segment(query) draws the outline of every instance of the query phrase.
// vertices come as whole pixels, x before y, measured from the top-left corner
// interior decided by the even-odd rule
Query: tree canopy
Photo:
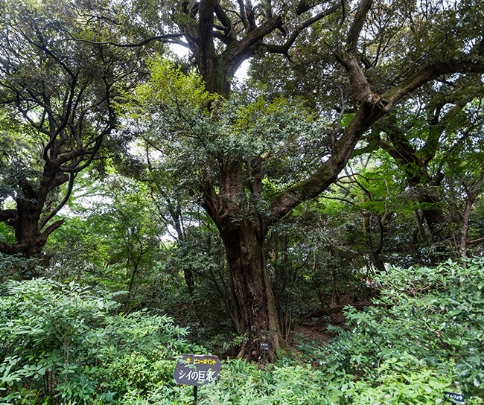
[[[56,217],[71,195],[77,174],[93,166],[104,177],[109,169],[142,183],[158,216],[177,236],[178,250],[187,245],[184,227],[192,220],[200,226],[210,223],[226,254],[216,274],[181,264],[192,305],[195,299],[195,272],[218,289],[238,333],[246,337],[238,355],[247,359],[260,358],[260,343],[268,342],[271,361],[285,344],[277,300],[288,291],[273,282],[290,283],[294,268],[278,261],[298,245],[294,235],[304,237],[293,260],[308,264],[312,246],[328,250],[328,263],[344,263],[344,251],[352,253],[351,265],[383,270],[394,254],[388,245],[413,246],[403,260],[434,263],[454,255],[448,248],[453,240],[458,240],[457,256],[466,257],[472,209],[482,191],[483,174],[480,164],[484,59],[483,12],[480,1],[291,1],[287,2],[238,0],[89,2],[51,1],[40,4],[27,1],[1,5],[7,18],[1,26],[0,75],[1,128],[6,140],[0,162],[3,235],[0,244],[1,253],[34,256],[42,252],[49,236],[64,222]],[[133,243],[125,253],[130,257],[129,292],[139,272],[144,241],[156,247],[157,239],[139,212],[140,221],[126,221],[130,241],[138,240],[138,262],[133,257]],[[299,229],[292,234],[280,231],[287,222],[304,226],[304,214],[326,223],[325,233],[311,227],[304,236]],[[250,60],[249,79],[238,86],[234,76],[243,61]],[[189,52],[188,59],[174,57],[167,48],[171,44],[183,45]],[[216,249],[200,249],[210,262],[220,260]],[[122,198],[116,200],[115,221],[123,222]],[[338,271],[328,271],[331,286],[337,291]],[[463,164],[455,157],[459,151],[472,164]],[[342,226],[334,222],[351,213],[351,218]],[[444,193],[452,193],[459,203],[448,201]],[[284,252],[272,253],[270,247],[279,246]],[[320,265],[315,254],[311,257],[315,268]],[[221,285],[229,286],[230,292],[222,293]],[[206,213],[194,215],[197,206]],[[339,207],[327,201],[340,201]]]
[[[15,203],[12,208],[1,207],[0,219],[14,230],[15,243],[0,242],[0,252],[11,254],[20,253],[30,257],[40,253],[50,234],[63,223],[54,217],[69,199],[76,175],[98,159],[102,144],[117,126],[114,104],[131,80],[140,75],[139,52],[120,52],[115,48],[89,44],[73,38],[89,35],[95,29],[103,31],[102,20],[95,22],[90,19],[93,11],[67,2],[30,3],[8,2],[2,4],[1,12],[6,18],[2,25],[0,59],[1,68],[0,85],[0,102],[3,107],[1,118],[3,137],[2,183],[4,187],[3,200],[10,196]]]

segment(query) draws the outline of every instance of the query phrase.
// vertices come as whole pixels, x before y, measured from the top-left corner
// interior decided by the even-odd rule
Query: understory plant
[[[198,404],[269,405],[291,405],[295,404],[314,405],[426,405],[447,403],[445,392],[464,393],[466,405],[483,404],[483,369],[481,360],[484,343],[483,310],[484,265],[482,260],[469,260],[464,267],[456,263],[449,262],[435,268],[420,267],[404,269],[392,268],[377,281],[382,285],[378,299],[362,312],[350,307],[346,309],[347,322],[344,328],[332,328],[336,334],[331,342],[323,346],[306,345],[299,356],[282,359],[263,368],[256,364],[235,360],[225,361],[217,383],[199,388]],[[131,397],[128,403],[135,405],[176,404],[192,404],[192,387],[180,387],[178,392],[160,386],[150,396],[143,399]]]
[[[20,282],[9,282],[2,286],[0,301],[0,390],[1,404],[68,404],[117,403],[127,393],[134,390],[143,395],[159,384],[172,384],[172,375],[177,355],[182,352],[202,349],[188,345],[186,339],[187,329],[177,327],[169,317],[142,311],[128,314],[118,313],[119,305],[115,299],[117,294],[108,293],[81,286],[73,282],[64,284],[42,278]]]
[[[343,382],[334,391],[343,391],[344,381],[349,383],[351,395],[341,394],[341,398],[348,396],[351,400],[343,403],[375,404],[379,403],[412,404],[441,403],[444,391],[466,394],[466,403],[479,403],[484,397],[484,280],[484,261],[480,259],[467,261],[466,267],[450,261],[435,268],[419,267],[405,269],[393,268],[379,278],[381,289],[379,298],[362,312],[348,306],[345,313],[347,321],[345,328],[333,328],[338,336],[329,344],[314,351],[313,356],[326,371],[328,380]]]
[[[463,266],[450,262],[435,268],[391,269],[378,280],[382,287],[378,298],[362,312],[348,306],[346,310],[347,322],[343,328],[333,328],[335,336],[329,344],[298,347],[298,352],[266,366],[241,360],[222,359],[222,369],[216,382],[197,388],[198,404],[269,405],[351,405],[404,405],[445,404],[445,392],[463,393],[467,405],[483,404],[484,368],[482,364],[484,344],[484,266],[482,260],[470,260]],[[175,385],[173,374],[179,353],[207,353],[206,349],[190,344],[186,339],[187,329],[177,327],[169,317],[146,311],[120,314],[115,294],[108,294],[73,283],[65,284],[43,279],[3,284],[0,294],[0,404],[191,405],[194,399],[194,387]]]

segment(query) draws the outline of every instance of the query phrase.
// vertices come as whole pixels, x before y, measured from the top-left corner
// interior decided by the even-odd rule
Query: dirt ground
[[[294,347],[301,344],[307,343],[316,344],[323,344],[329,341],[336,334],[328,329],[328,325],[339,326],[344,326],[346,320],[344,314],[344,308],[348,305],[354,306],[358,310],[363,310],[364,306],[372,305],[369,299],[355,301],[348,297],[343,297],[338,304],[334,304],[323,309],[316,311],[304,317],[294,329],[289,342]]]

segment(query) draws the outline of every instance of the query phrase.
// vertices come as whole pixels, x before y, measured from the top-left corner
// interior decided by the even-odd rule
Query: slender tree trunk
[[[469,226],[469,222],[472,209],[474,203],[479,195],[479,191],[484,183],[484,171],[482,171],[479,178],[472,187],[468,188],[466,186],[467,192],[466,203],[464,211],[462,218],[461,235],[459,249],[460,247],[460,255],[464,260],[467,256],[467,245]]]
[[[469,225],[470,214],[474,203],[474,197],[469,195],[466,200],[466,204],[462,219],[461,234],[459,246],[460,253],[460,257],[463,259],[467,258],[467,244]]]

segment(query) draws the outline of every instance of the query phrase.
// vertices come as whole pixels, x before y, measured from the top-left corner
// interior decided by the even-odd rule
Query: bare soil
[[[294,346],[306,343],[314,345],[325,344],[336,334],[328,329],[328,325],[339,326],[344,326],[346,319],[344,313],[344,308],[349,305],[353,306],[358,310],[363,310],[364,307],[372,304],[370,299],[359,300],[356,302],[351,297],[341,297],[338,303],[333,303],[325,308],[313,312],[305,316],[294,329],[289,343]]]

